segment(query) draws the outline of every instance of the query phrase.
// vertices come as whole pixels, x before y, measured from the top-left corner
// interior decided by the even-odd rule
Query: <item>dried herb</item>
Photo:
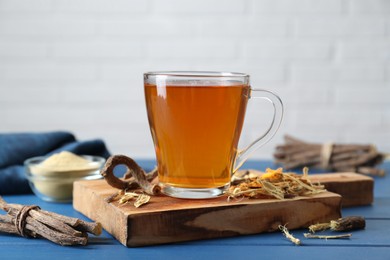
[[[330,223],[317,223],[319,224],[310,225],[309,227],[309,231],[312,233],[318,232],[319,231],[323,231],[329,229],[330,229]]]
[[[282,167],[275,170],[268,168],[264,174],[253,176],[255,175],[250,176],[251,172],[247,171],[247,175],[240,175],[240,177],[235,176],[233,179],[235,184],[230,187],[227,193],[229,199],[241,197],[258,198],[274,198],[281,199],[290,198],[298,196],[305,196],[320,193],[326,191],[323,185],[311,183],[307,178],[308,169],[304,168],[302,176],[294,173],[284,173]]]
[[[116,192],[110,196],[105,199],[105,200],[107,203],[111,203],[111,202],[119,200],[125,193],[125,191],[124,190],[120,190]]]
[[[323,239],[338,239],[349,238],[353,235],[351,234],[332,235],[314,235],[310,233],[304,233],[305,238]]]
[[[133,200],[135,200],[134,204],[133,205],[137,208],[143,205],[148,203],[151,197],[148,195],[144,194],[140,194],[133,192],[124,192],[123,195],[117,197],[115,200],[118,200],[119,205],[125,204]]]
[[[88,233],[91,233],[95,235],[100,235],[102,231],[102,227],[100,223],[91,223],[75,218],[65,216],[51,212],[42,210],[38,206],[34,205],[7,204],[0,196],[0,208],[8,213],[5,215],[0,215],[0,232],[12,233],[20,235],[24,237],[33,237],[31,238],[43,237],[55,243],[66,246],[71,245],[86,245],[88,240]]]
[[[150,196],[145,194],[140,194],[142,195],[139,195],[134,203],[134,206],[137,208],[143,205],[148,203],[151,197]]]
[[[286,238],[290,240],[290,241],[296,245],[301,245],[301,241],[297,238],[294,237],[288,230],[285,224],[284,226],[280,225],[279,225],[278,228],[282,231]]]
[[[333,220],[330,222],[330,226],[331,230],[338,231],[348,231],[353,230],[364,229],[365,227],[365,220],[363,217],[357,216],[351,216],[349,217],[340,218],[337,220]]]
[[[309,231],[312,233],[316,233],[314,232],[330,229],[334,231],[349,231],[353,230],[364,229],[365,227],[365,220],[363,217],[357,216],[350,216],[348,217],[340,218],[336,220],[333,220],[328,223],[322,223],[316,224],[309,226]]]
[[[130,201],[139,196],[139,194],[131,192],[126,192],[120,197],[119,198],[119,204],[124,204]]]

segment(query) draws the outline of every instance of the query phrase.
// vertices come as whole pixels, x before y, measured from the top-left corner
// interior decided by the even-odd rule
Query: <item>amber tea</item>
[[[249,86],[242,85],[228,86],[169,86],[159,87],[147,83],[145,87],[146,104],[147,104],[149,120],[157,154],[159,178],[160,182],[176,187],[189,188],[208,188],[225,186],[230,180],[231,169],[236,155],[239,138],[243,122],[248,98]]]

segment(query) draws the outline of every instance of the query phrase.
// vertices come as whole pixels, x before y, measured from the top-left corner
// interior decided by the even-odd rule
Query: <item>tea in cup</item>
[[[147,111],[151,133],[154,143],[157,162],[159,179],[163,194],[174,197],[196,199],[211,198],[220,196],[229,188],[231,176],[248,158],[250,154],[271,139],[278,129],[283,118],[283,104],[278,96],[268,91],[253,89],[249,83],[249,75],[241,73],[169,71],[171,72],[150,72],[144,74],[144,86]],[[238,149],[239,140],[244,121],[248,101],[253,97],[262,98],[272,102],[274,109],[274,115],[272,123],[268,131],[243,150]]]

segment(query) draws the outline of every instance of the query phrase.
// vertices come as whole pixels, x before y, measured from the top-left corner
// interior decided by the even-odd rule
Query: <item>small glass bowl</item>
[[[29,184],[34,194],[43,200],[51,202],[71,202],[73,197],[73,182],[79,180],[92,180],[101,179],[100,169],[102,168],[105,162],[104,157],[84,155],[82,157],[90,162],[89,167],[81,169],[76,169],[69,171],[59,171],[53,170],[47,171],[40,167],[40,165],[47,157],[42,156],[40,157],[35,157],[28,159],[24,162],[26,176],[29,182]]]

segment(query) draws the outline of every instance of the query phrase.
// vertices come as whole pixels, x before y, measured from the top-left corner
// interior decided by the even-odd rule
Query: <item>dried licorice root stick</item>
[[[317,223],[319,224],[310,225],[308,228],[311,233],[314,233],[319,231],[323,231],[329,229],[330,229],[330,223]]]
[[[147,173],[146,174],[146,178],[149,182],[153,182],[154,180],[158,175],[157,167],[156,166],[153,170]],[[123,177],[124,180],[127,180],[134,181],[135,178],[133,177],[132,172],[133,171],[127,170]]]
[[[108,184],[115,188],[123,190],[133,189],[134,185],[132,181],[126,181],[116,177],[113,172],[114,168],[118,165],[125,165],[128,170],[125,175],[127,179],[131,175],[136,183],[148,194],[155,195],[159,193],[161,188],[157,184],[153,184],[148,181],[145,171],[132,159],[126,156],[122,155],[115,155],[110,157],[109,157],[101,171],[101,175],[104,177]]]
[[[278,228],[282,231],[286,238],[290,240],[290,241],[296,245],[301,245],[301,243],[300,239],[297,238],[292,235],[288,230],[285,224],[283,227],[283,225],[279,225]]]
[[[87,232],[97,235],[101,233],[101,223],[90,223],[74,218],[64,216],[51,212],[41,210],[38,206],[32,205],[8,204],[0,197],[0,208],[8,213],[5,215],[0,215],[0,232],[12,233],[20,235],[24,237],[30,237],[34,238],[39,237],[43,237],[55,243],[62,245],[86,245],[88,241],[88,236]]]
[[[83,232],[87,232],[95,235],[98,236],[102,233],[102,227],[101,223],[97,222],[89,222],[76,218],[66,216],[62,215],[52,212],[41,210],[40,211],[40,212],[46,215],[63,222],[68,225],[79,231]]]
[[[312,233],[316,233],[314,232],[330,229],[334,231],[348,231],[353,230],[364,229],[365,227],[365,220],[363,217],[357,216],[349,216],[351,217],[347,217],[336,219],[338,220],[333,220],[329,223],[322,223],[316,224],[309,226],[309,231]]]
[[[305,238],[323,239],[340,239],[349,238],[353,235],[351,234],[332,235],[314,235],[310,233],[304,233]]]
[[[123,177],[124,181],[131,182],[128,187],[132,187],[126,189],[128,190],[134,187],[134,189],[139,188],[139,186],[132,174],[130,170],[127,170]],[[157,183],[158,183],[158,174],[157,167],[150,172],[146,174],[146,180],[152,184]],[[120,190],[105,199],[106,202],[109,203],[120,199],[124,196],[126,191],[124,190]]]
[[[340,218],[337,220],[333,220],[330,222],[330,226],[331,230],[338,231],[348,231],[353,230],[364,229],[365,227],[365,220],[363,217],[357,216],[349,216],[351,217]]]

